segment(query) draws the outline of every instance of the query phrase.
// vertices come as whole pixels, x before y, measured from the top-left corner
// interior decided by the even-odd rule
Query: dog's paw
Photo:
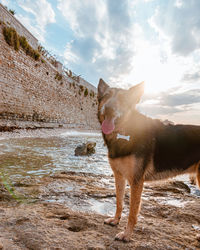
[[[130,241],[130,237],[131,235],[130,234],[125,232],[126,231],[124,231],[119,233],[115,236],[115,240],[126,242],[129,242]]]
[[[113,218],[109,218],[105,220],[104,223],[105,224],[113,226],[115,226],[119,224],[119,219]]]

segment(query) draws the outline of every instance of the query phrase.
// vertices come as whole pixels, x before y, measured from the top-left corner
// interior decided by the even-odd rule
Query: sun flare
[[[165,53],[161,54],[159,49],[157,46],[153,46],[149,44],[145,43],[146,44],[141,44],[136,47],[137,52],[133,58],[132,63],[132,70],[130,74],[125,78],[125,82],[130,86],[138,83],[144,80],[145,84],[145,93],[149,94],[150,93],[157,93],[165,91],[173,87],[179,86],[183,75],[183,71],[187,71],[185,70],[188,69],[188,65],[184,61],[177,57],[171,54],[170,57],[165,55]]]

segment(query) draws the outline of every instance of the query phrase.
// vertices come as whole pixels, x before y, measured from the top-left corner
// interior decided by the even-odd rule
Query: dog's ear
[[[105,83],[103,79],[101,79],[99,80],[98,89],[98,99],[99,99],[103,96],[105,92],[109,87],[109,85]]]
[[[144,92],[144,82],[142,82],[138,84],[128,89],[130,90],[128,90],[130,97],[131,101],[135,101],[134,102],[136,105],[140,100]]]

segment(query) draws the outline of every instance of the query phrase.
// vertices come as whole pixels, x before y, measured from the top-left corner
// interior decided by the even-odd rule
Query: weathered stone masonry
[[[80,128],[97,129],[99,128],[96,114],[97,107],[96,88],[85,81],[81,78],[79,83],[71,78],[63,74],[61,80],[55,79],[58,69],[45,60],[36,61],[25,54],[25,52],[21,49],[17,52],[5,42],[2,31],[2,23],[0,26],[0,128],[5,127],[33,127],[56,127],[60,125],[68,127]],[[84,85],[84,90],[88,88],[88,95],[84,96],[84,91],[80,89],[80,85]],[[95,92],[94,96],[89,94]]]

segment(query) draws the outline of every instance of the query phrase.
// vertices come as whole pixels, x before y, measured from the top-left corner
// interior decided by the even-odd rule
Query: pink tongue
[[[108,134],[112,133],[115,128],[114,121],[114,119],[108,120],[109,119],[105,119],[102,124],[102,130],[104,134]]]

